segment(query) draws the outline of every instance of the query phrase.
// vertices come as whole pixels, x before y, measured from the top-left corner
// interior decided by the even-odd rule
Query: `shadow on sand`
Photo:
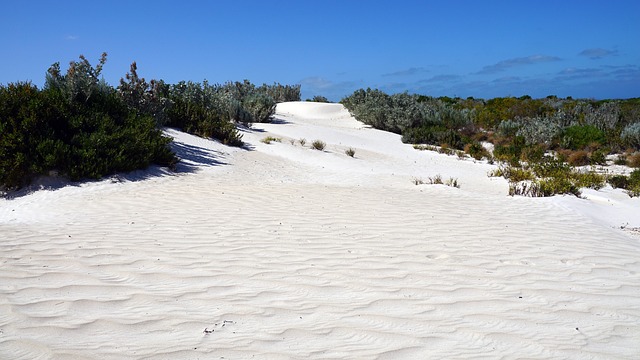
[[[128,182],[137,182],[159,177],[176,176],[190,173],[194,173],[203,168],[217,166],[226,165],[228,164],[220,160],[226,155],[223,152],[204,148],[198,146],[175,142],[169,144],[179,160],[174,170],[165,167],[161,167],[156,165],[150,165],[147,169],[109,175],[97,180],[88,179],[74,182],[58,176],[44,176],[36,179],[29,185],[21,189],[4,192],[0,191],[0,198],[11,200],[25,196],[35,192],[44,190],[53,191],[67,187],[79,187],[85,184],[95,182],[109,181],[113,183]],[[245,147],[246,151],[251,149]]]

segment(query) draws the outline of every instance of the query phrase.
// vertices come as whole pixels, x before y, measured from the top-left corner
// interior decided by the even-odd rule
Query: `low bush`
[[[581,188],[589,188],[597,190],[601,189],[606,183],[606,177],[593,171],[583,171],[579,172],[572,172],[572,178],[574,183],[576,187]]]
[[[607,181],[613,188],[616,188],[627,189],[629,185],[629,179],[627,176],[621,175],[613,175],[608,178]]]
[[[517,195],[532,197],[547,197],[559,194],[568,194],[578,196],[582,195],[579,188],[568,179],[552,177],[552,178],[539,179],[531,182],[513,183],[510,184],[509,192],[510,196]]]

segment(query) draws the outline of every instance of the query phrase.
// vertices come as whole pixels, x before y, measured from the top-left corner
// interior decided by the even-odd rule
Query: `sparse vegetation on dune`
[[[360,89],[340,101],[355,118],[377,128],[402,134],[402,142],[422,143],[413,147],[419,150],[430,150],[462,157],[461,150],[478,160],[487,159],[491,164],[495,161],[508,165],[497,170],[511,181],[511,193],[530,196],[550,196],[556,194],[579,194],[579,187],[598,187],[605,182],[602,177],[589,171],[568,170],[548,176],[538,175],[532,169],[550,167],[549,154],[555,154],[555,163],[564,163],[572,166],[607,165],[607,154],[619,153],[628,148],[633,150],[615,160],[619,164],[635,167],[640,166],[640,155],[630,154],[640,149],[640,99],[598,101],[585,99],[559,98],[553,95],[543,99],[533,99],[529,96],[498,98],[488,100],[469,98],[430,97],[405,93],[388,95],[378,90]],[[487,141],[494,145],[492,154],[483,147],[480,141]]]
[[[427,182],[421,178],[413,178],[412,181],[415,185],[429,184],[432,185],[445,185],[450,187],[461,188],[457,178],[449,177],[448,179],[444,179],[440,174],[438,174],[432,177],[428,177]]]

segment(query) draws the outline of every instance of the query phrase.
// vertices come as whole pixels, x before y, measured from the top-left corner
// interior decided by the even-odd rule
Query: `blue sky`
[[[303,99],[319,94],[336,101],[359,88],[378,88],[390,93],[407,91],[436,96],[453,96],[485,98],[529,95],[537,98],[551,95],[598,99],[640,97],[640,0],[472,1],[242,1],[98,1],[13,1],[4,3],[0,15],[0,38],[3,50],[0,59],[0,84],[28,80],[39,86],[43,85],[47,67],[58,61],[63,67],[83,53],[94,65],[104,50],[109,56],[103,74],[106,81],[115,86],[128,70],[130,62],[137,61],[139,76],[162,79],[170,83],[186,80],[220,83],[248,79],[255,83],[301,84]]]

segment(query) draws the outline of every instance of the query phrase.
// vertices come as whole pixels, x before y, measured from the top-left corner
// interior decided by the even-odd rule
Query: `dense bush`
[[[564,129],[562,137],[562,146],[565,148],[575,150],[582,150],[594,144],[603,145],[606,141],[605,132],[592,125],[576,125]]]
[[[120,95],[112,88],[97,78],[106,60],[104,53],[98,66],[94,69],[82,55],[79,62],[71,62],[66,74],[62,74],[58,64],[54,64],[49,70],[44,91],[28,83],[18,83],[0,87],[0,186],[4,189],[18,188],[27,184],[36,176],[44,175],[53,170],[73,180],[85,178],[98,178],[118,172],[144,168],[152,164],[172,166],[176,160],[168,145],[170,141],[156,126],[155,118],[129,108]]]

